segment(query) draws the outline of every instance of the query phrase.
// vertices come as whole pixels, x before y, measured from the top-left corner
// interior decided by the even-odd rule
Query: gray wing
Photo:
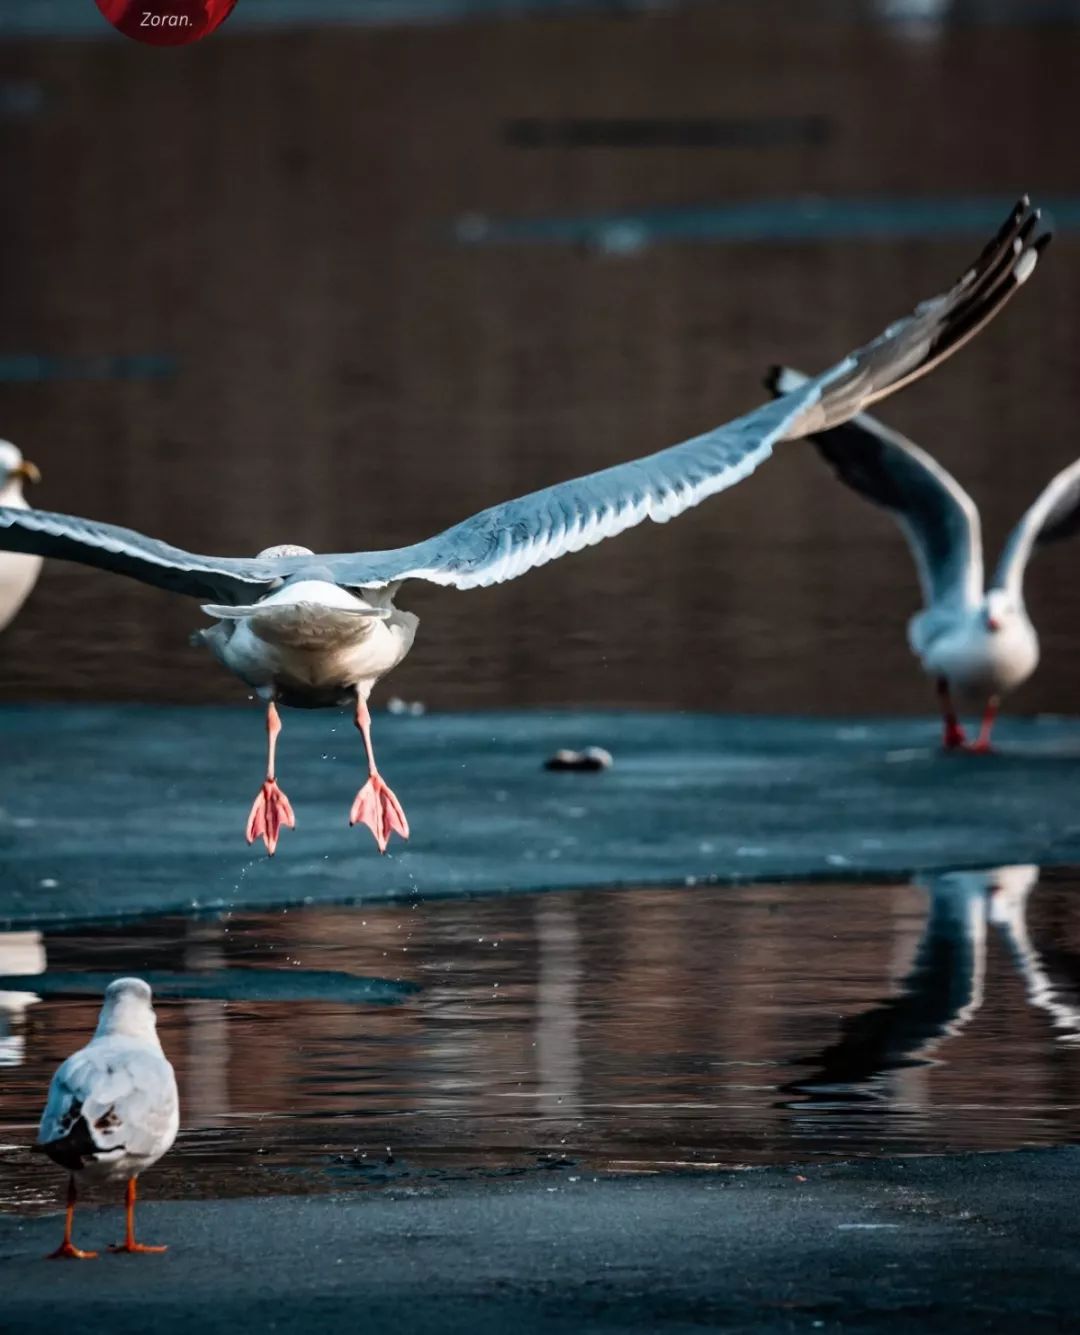
[[[282,572],[275,560],[199,556],[131,530],[76,517],[32,509],[26,510],[0,507],[0,550],[30,553],[46,557],[64,559],[133,577],[148,584],[202,599],[228,603],[247,602],[267,591]]]
[[[906,437],[862,413],[841,426],[809,437],[842,482],[860,495],[892,512],[904,533],[915,560],[926,606],[971,605],[982,596],[983,569],[980,519],[974,502],[945,469]],[[780,395],[806,380],[804,376],[788,368],[773,368],[765,384]]]
[[[356,588],[373,588],[413,577],[466,589],[510,580],[537,566],[617,534],[648,519],[661,523],[742,480],[769,456],[775,442],[829,429],[936,366],[988,322],[1032,273],[1050,234],[1036,235],[1038,218],[1025,197],[978,259],[947,294],[920,305],[914,313],[828,371],[740,419],[659,453],[553,486],[484,511],[426,541],[393,551],[333,555],[322,559],[339,583]]]
[[[1025,194],[973,264],[946,293],[921,303],[912,314],[890,325],[883,334],[856,353],[850,370],[834,382],[828,395],[795,425],[794,436],[805,436],[836,426],[874,403],[928,373],[977,334],[1000,310],[1033,273],[1041,253],[1051,239],[1049,227],[1040,228],[1041,215]]]
[[[1020,599],[1026,566],[1035,548],[1070,537],[1080,531],[1080,460],[1077,460],[1053,478],[1010,535],[994,575],[992,587],[1005,589]]]
[[[104,1158],[121,1150],[150,1158],[164,1152],[174,1136],[179,1102],[172,1067],[159,1051],[132,1047],[122,1048],[91,1044],[66,1060],[53,1077],[38,1133],[38,1145],[44,1148],[69,1139],[83,1157]]]

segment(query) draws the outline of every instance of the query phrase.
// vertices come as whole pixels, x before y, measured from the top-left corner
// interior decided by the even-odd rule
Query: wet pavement
[[[0,932],[0,1329],[17,1335],[78,1316],[81,1331],[345,1329],[429,1331],[800,1330],[1057,1331],[1071,1312],[1076,1278],[1075,1139],[1080,1121],[1080,897],[1080,822],[1074,814],[1080,723],[1005,719],[997,756],[939,756],[934,721],[738,719],[688,714],[567,713],[376,717],[376,746],[417,833],[385,859],[344,817],[360,768],[353,729],[338,715],[288,715],[279,769],[300,818],[272,861],[243,847],[240,826],[260,771],[262,732],[257,710],[55,707],[0,711],[8,785],[0,827],[9,931]],[[178,1071],[184,1119],[178,1145],[142,1181],[141,1235],[171,1244],[167,1256],[44,1269],[36,1260],[55,1243],[63,1175],[28,1152],[51,1070],[91,1032],[104,983],[123,971],[154,982],[163,1042]],[[81,1242],[106,1243],[120,1223],[115,1193],[92,1191],[77,1218]],[[604,745],[616,758],[608,772],[550,773],[542,763],[559,746]]]
[[[665,712],[520,712],[375,717],[374,734],[379,765],[405,806],[414,834],[381,858],[365,828],[349,829],[346,814],[363,776],[360,741],[345,714],[289,711],[278,751],[278,776],[297,813],[297,829],[284,834],[275,859],[244,844],[243,827],[264,768],[264,729],[258,709],[45,706],[0,708],[5,783],[0,820],[0,853],[5,871],[0,920],[9,927],[201,909],[441,896],[603,885],[907,875],[921,869],[1031,863],[1052,867],[1080,863],[1080,721],[1004,718],[995,756],[941,755],[935,720],[752,718]],[[542,763],[560,747],[611,750],[615,767],[600,773],[547,773]]]
[[[1056,1332],[1075,1328],[1075,1294],[1080,1272],[1075,1192],[1080,1152],[1059,1150],[876,1161],[686,1178],[668,1176],[628,1181],[595,1180],[566,1168],[541,1180],[392,1190],[370,1197],[147,1203],[140,1216],[143,1237],[171,1247],[167,1255],[56,1265],[37,1259],[58,1240],[59,1220],[0,1218],[0,1319],[10,1335],[55,1328],[114,1335],[236,1330],[496,1333],[652,1331],[855,1332]],[[117,1235],[121,1211],[84,1211],[77,1236],[85,1245],[103,1245]]]

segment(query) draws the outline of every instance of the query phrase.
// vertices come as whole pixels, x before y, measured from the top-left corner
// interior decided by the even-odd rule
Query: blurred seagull
[[[392,833],[409,837],[404,811],[376,768],[367,701],[374,684],[409,653],[418,618],[394,605],[397,589],[408,578],[468,589],[511,580],[540,565],[610,537],[649,519],[662,523],[745,478],[769,456],[775,443],[827,430],[931,370],[983,327],[1030,276],[1049,237],[1025,196],[974,264],[947,293],[924,303],[873,341],[780,399],[682,444],[492,507],[425,541],[393,550],[319,555],[295,544],[270,547],[253,558],[198,556],[126,529],[75,517],[32,511],[0,510],[0,548],[78,561],[198,598],[218,623],[198,635],[213,653],[266,701],[269,741],[267,775],[248,817],[248,841],[261,837],[272,854],[282,827],[295,825],[292,807],[276,782],[277,703],[308,708],[352,704],[366,752],[368,775],[350,810],[350,822],[367,824],[383,852]]]
[[[945,750],[990,751],[992,730],[1003,695],[1021,685],[1034,672],[1039,660],[1038,638],[1024,604],[1023,583],[1027,564],[1035,549],[1080,532],[1080,459],[1053,477],[1010,535],[988,589],[984,589],[983,556],[979,513],[973,501],[944,468],[909,440],[870,417],[861,416],[812,440],[846,485],[895,514],[916,560],[925,606],[909,621],[908,642],[927,674],[935,678],[943,716]],[[977,741],[970,745],[957,717],[954,697],[977,700],[985,708]],[[777,368],[767,382],[783,395],[805,379],[788,368]]]
[[[5,551],[0,554],[0,630],[6,627],[17,613],[36,583],[42,564],[41,556]],[[0,506],[23,510],[30,507],[23,493],[23,484],[40,482],[41,475],[36,465],[24,459],[18,448],[11,442],[0,440]]]
[[[75,1174],[91,1181],[126,1179],[126,1240],[109,1250],[131,1253],[162,1252],[167,1248],[137,1243],[133,1232],[137,1176],[166,1154],[176,1138],[179,1121],[178,1096],[173,1068],[165,1057],[158,1037],[149,984],[139,978],[120,978],[107,987],[97,1029],[91,1043],[65,1060],[53,1077],[35,1148],[69,1171],[65,1235],[53,1258],[92,1259],[98,1254],[77,1249],[71,1241],[76,1193]]]

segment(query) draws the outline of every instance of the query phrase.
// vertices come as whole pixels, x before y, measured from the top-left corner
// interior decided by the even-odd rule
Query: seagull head
[[[151,1039],[156,1033],[156,1017],[152,1005],[152,994],[150,986],[142,979],[130,977],[117,979],[108,986],[105,993],[96,1036],[119,1035]]]
[[[986,594],[983,606],[983,626],[989,633],[998,633],[1010,622],[1014,614],[1014,608],[1008,593],[1002,589],[994,589]]]
[[[38,483],[41,479],[41,474],[36,465],[24,458],[20,450],[11,442],[0,439],[0,504],[6,498],[21,496],[23,482]]]

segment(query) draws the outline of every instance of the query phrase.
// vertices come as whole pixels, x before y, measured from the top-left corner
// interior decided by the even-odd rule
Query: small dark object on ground
[[[550,771],[575,771],[588,772],[608,770],[613,767],[613,758],[609,751],[599,747],[591,746],[581,751],[576,751],[569,749],[561,749],[545,761],[544,768]]]

